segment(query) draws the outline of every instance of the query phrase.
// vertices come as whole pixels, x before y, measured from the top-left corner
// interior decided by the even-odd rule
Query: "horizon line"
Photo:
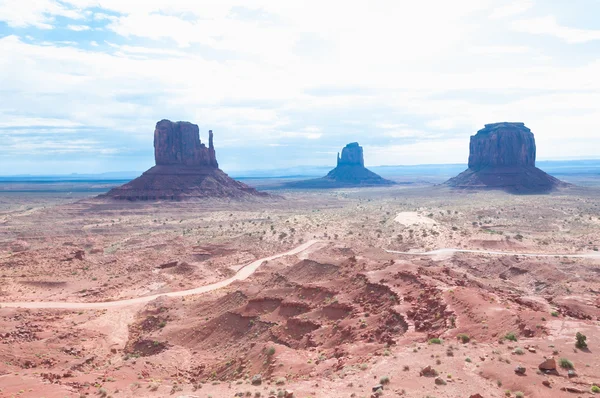
[[[132,174],[140,174],[144,172],[140,170],[121,170],[117,171],[92,172],[88,173],[61,173],[35,174],[31,173],[23,174],[0,174],[0,178],[11,177],[57,177],[80,176],[96,176],[106,174],[114,174],[118,173],[123,174],[131,173]],[[229,173],[252,172],[264,172],[297,168],[321,168],[336,167],[331,165],[298,165],[285,167],[262,169],[241,169],[229,171]],[[397,164],[369,166],[364,166],[373,168],[380,167],[414,167],[437,166],[463,166],[467,167],[468,163],[425,163],[411,165],[403,164]],[[559,162],[594,161],[600,161],[600,157],[596,158],[549,159],[539,160],[535,162]],[[241,175],[237,177],[245,177]]]

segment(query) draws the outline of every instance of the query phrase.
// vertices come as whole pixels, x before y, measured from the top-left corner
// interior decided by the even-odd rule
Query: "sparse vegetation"
[[[561,368],[568,369],[574,369],[574,367],[573,363],[569,360],[565,358],[560,358],[559,361],[559,365]]]
[[[470,337],[466,334],[459,334],[458,336],[457,334],[457,339],[461,341],[463,344],[467,344],[470,340]]]
[[[311,194],[309,212],[293,201],[297,191],[284,204],[263,208],[236,203],[234,215],[221,205],[215,212],[206,206],[196,213],[196,205],[177,204],[179,213],[185,206],[185,217],[173,211],[166,220],[163,205],[145,214],[141,208],[129,217],[124,206],[117,212],[125,217],[111,230],[106,229],[108,213],[87,212],[94,219],[81,229],[76,221],[69,221],[68,229],[56,225],[62,237],[56,241],[31,240],[33,251],[9,256],[5,250],[3,258],[9,265],[0,271],[0,280],[12,281],[0,288],[4,301],[64,300],[66,302],[106,302],[169,291],[181,291],[229,279],[260,258],[295,249],[300,240],[314,237],[322,242],[296,255],[262,262],[254,276],[211,294],[159,299],[131,319],[127,348],[110,353],[110,345],[88,364],[91,353],[81,351],[86,330],[113,316],[100,310],[38,311],[42,318],[33,322],[56,339],[64,334],[61,328],[76,330],[81,336],[67,336],[56,351],[61,368],[82,364],[69,383],[91,381],[90,375],[105,374],[84,392],[100,397],[100,387],[107,389],[106,398],[134,391],[138,396],[168,395],[181,389],[191,395],[192,386],[202,381],[204,388],[194,395],[218,394],[266,397],[272,388],[275,397],[288,388],[302,397],[332,394],[330,382],[340,386],[355,383],[343,392],[356,398],[372,396],[372,386],[389,383],[382,396],[503,395],[507,389],[558,395],[561,387],[569,384],[586,391],[579,395],[600,397],[600,386],[591,386],[598,366],[596,342],[590,328],[598,323],[595,318],[573,328],[554,348],[544,338],[564,320],[573,320],[579,311],[577,300],[551,300],[546,311],[536,303],[555,294],[560,298],[572,290],[572,297],[590,297],[588,281],[598,273],[590,269],[588,261],[553,255],[544,258],[457,253],[456,255],[411,256],[384,252],[430,252],[443,248],[570,254],[591,251],[592,246],[581,237],[598,245],[598,234],[573,221],[573,213],[595,214],[593,226],[599,226],[600,202],[590,213],[578,201],[571,210],[561,194],[535,198],[539,205],[531,205],[529,197],[507,198],[489,191],[463,204],[456,194],[443,198],[444,205],[434,204],[439,199],[419,200],[399,194],[395,201],[391,187],[384,200],[358,198],[372,194],[365,190],[351,195],[344,192]],[[40,275],[41,251],[47,249],[49,259],[71,258],[71,250],[85,249],[86,260],[61,261],[55,280],[67,279],[67,285],[50,286],[48,293],[41,286],[21,283]],[[177,366],[181,343],[189,346],[199,367],[210,354],[214,357],[194,380]],[[448,382],[448,387],[434,386],[434,379],[420,379],[426,388],[416,391],[402,380],[418,377],[419,371],[429,365],[439,372],[438,376]],[[546,377],[536,366],[554,353],[560,378],[551,376],[552,390],[539,385]],[[434,213],[428,224],[402,224],[395,220],[399,212]],[[9,320],[6,340],[13,341],[13,327],[24,325],[22,340],[35,331],[24,322],[31,322],[36,310],[21,320]],[[53,353],[32,356],[38,371],[49,366]],[[10,236],[26,236],[31,226],[19,232],[14,220],[4,225]],[[6,371],[19,374],[24,361],[3,357],[0,362],[13,361]],[[488,391],[481,385],[468,391],[464,387],[477,377],[484,377]],[[513,377],[513,369],[521,363],[527,367],[527,377]],[[416,328],[432,335],[421,341],[411,331]],[[111,241],[119,250],[108,256],[102,251]],[[579,378],[569,378],[567,372],[576,362]],[[254,373],[264,376],[261,386],[251,385]],[[44,236],[51,234],[45,221],[40,223]],[[557,268],[581,276],[571,280]],[[551,212],[544,209],[543,201],[554,201]],[[519,245],[514,236],[519,231],[526,236]],[[460,208],[460,216],[446,210],[447,206]],[[595,317],[587,305],[580,315]],[[178,265],[162,269],[162,265],[176,261]],[[326,242],[328,235],[336,239],[335,245]],[[393,343],[413,340],[400,348]],[[165,367],[150,368],[164,359]],[[588,346],[594,354],[579,351]],[[551,275],[551,283],[539,275]],[[22,260],[27,268],[17,269]],[[164,347],[166,354],[154,354]],[[68,231],[84,231],[80,236]],[[35,299],[35,289],[43,298]]]
[[[525,353],[525,352],[522,348],[518,347],[513,350],[513,352],[514,354],[519,355],[524,355]]]
[[[586,336],[579,332],[577,332],[576,337],[576,347],[580,349],[586,349],[587,347],[587,341],[586,343],[587,338]]]
[[[517,341],[517,338],[515,334],[516,333],[510,332],[503,337],[507,340],[515,342]]]

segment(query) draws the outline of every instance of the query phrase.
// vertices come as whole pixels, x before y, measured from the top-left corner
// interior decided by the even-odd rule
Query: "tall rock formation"
[[[513,193],[544,193],[567,184],[547,174],[535,166],[536,150],[534,135],[523,123],[515,123],[503,122],[501,123],[486,124],[484,129],[479,130],[470,140],[470,152],[467,170],[446,182],[449,186],[459,188],[482,188],[501,189]]]
[[[341,153],[341,158],[339,152],[337,158],[337,167],[331,170],[325,177],[311,180],[293,182],[285,185],[286,187],[293,188],[313,189],[324,188],[360,187],[394,185],[394,182],[383,178],[364,167],[364,163],[363,148],[356,142],[348,144],[344,147]]]
[[[470,152],[468,166],[470,168],[478,170],[488,167],[535,167],[536,152],[536,148],[534,136],[530,129],[525,127],[524,123],[504,123],[487,124],[484,129],[479,130],[476,135],[472,136],[470,142]]]
[[[214,146],[213,133],[209,130],[209,142],[208,147],[200,141],[198,125],[187,122],[172,122],[168,120],[161,120],[156,125],[154,133],[154,142],[155,166],[145,172],[139,177],[122,186],[113,189],[100,197],[131,200],[179,200],[191,198],[230,198],[239,199],[254,196],[269,196],[231,178],[219,169]]]
[[[357,166],[364,167],[364,163],[363,148],[356,142],[348,144],[342,149],[341,159],[338,152],[337,166]]]
[[[209,145],[208,149],[200,140],[199,135],[199,129],[197,125],[187,122],[172,122],[168,120],[162,120],[157,123],[154,135],[155,159],[156,165],[172,165],[201,166],[213,168],[218,168],[213,142],[213,132],[209,130]]]

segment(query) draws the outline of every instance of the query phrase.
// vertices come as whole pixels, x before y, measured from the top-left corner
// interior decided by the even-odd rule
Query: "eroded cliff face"
[[[513,123],[504,122],[485,125],[484,129],[478,131],[470,140],[470,151],[468,169],[444,184],[455,188],[474,189],[500,189],[511,193],[526,194],[546,193],[560,187],[565,187],[569,185],[535,167],[536,147],[533,133],[522,123]]]
[[[172,165],[201,166],[205,167],[218,168],[213,142],[213,136],[212,131],[209,131],[209,147],[200,142],[198,125],[187,122],[172,122],[168,120],[161,120],[156,125],[154,135],[155,161],[156,165]]]
[[[356,142],[347,145],[342,149],[341,158],[338,153],[337,165],[356,165],[364,167],[364,163],[363,148]]]
[[[472,136],[470,142],[470,151],[468,167],[472,169],[479,170],[488,167],[535,167],[536,149],[534,136],[530,129],[526,127],[523,123],[512,123],[504,122],[502,123],[487,124],[484,129],[479,130],[476,135]]]

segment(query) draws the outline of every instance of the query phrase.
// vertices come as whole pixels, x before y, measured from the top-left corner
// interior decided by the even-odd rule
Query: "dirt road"
[[[257,260],[243,267],[231,278],[211,284],[188,290],[164,293],[130,299],[114,301],[82,303],[72,302],[0,302],[0,307],[40,309],[48,308],[57,309],[102,309],[115,308],[147,303],[161,296],[172,297],[181,297],[209,292],[225,287],[236,281],[245,280],[255,272],[264,262],[276,259],[285,256],[299,254],[320,241],[318,240],[311,240],[287,252],[281,253],[268,257]],[[572,254],[546,254],[524,253],[477,250],[472,250],[448,248],[444,248],[426,252],[404,252],[389,250],[385,252],[398,254],[420,256],[431,256],[458,253],[472,253],[477,254],[522,256],[529,257],[554,257],[585,258],[600,259],[600,253]]]
[[[40,309],[104,309],[122,307],[146,303],[162,296],[171,297],[181,297],[205,293],[219,289],[229,285],[234,282],[244,280],[253,274],[264,262],[286,256],[299,254],[320,241],[318,240],[311,240],[287,252],[281,253],[268,257],[257,260],[243,267],[231,278],[215,283],[188,290],[164,293],[130,299],[114,301],[84,303],[68,302],[0,302],[0,307]]]
[[[444,248],[426,252],[405,252],[389,250],[385,251],[389,253],[420,256],[431,256],[458,253],[464,253],[485,254],[506,256],[504,255],[531,257],[556,257],[579,258],[593,258],[600,259],[600,253],[569,254],[542,254],[528,253],[506,252],[497,251],[475,250],[448,248]]]

